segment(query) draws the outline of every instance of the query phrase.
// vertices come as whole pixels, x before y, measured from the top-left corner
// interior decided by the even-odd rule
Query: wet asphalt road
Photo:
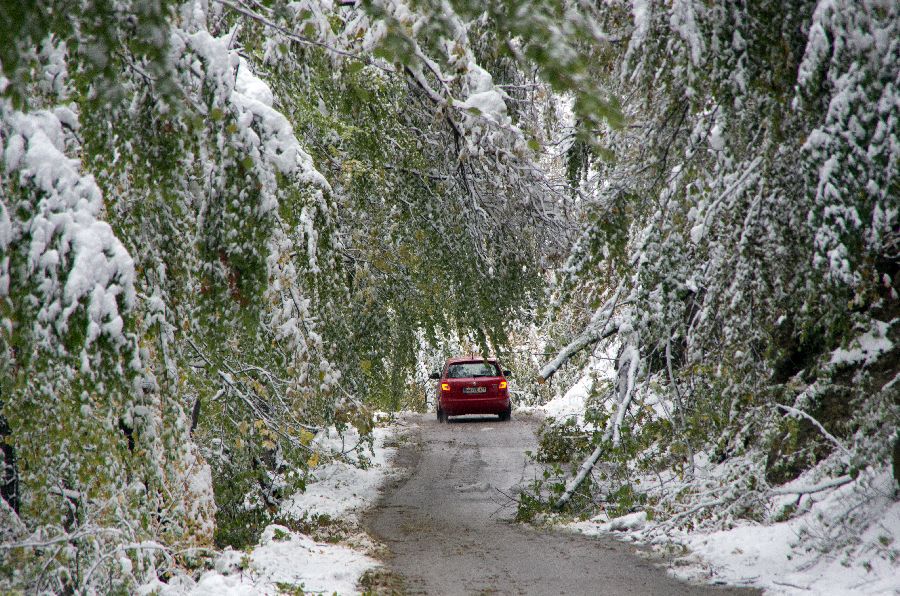
[[[394,464],[406,469],[406,477],[386,487],[381,501],[363,520],[369,529],[391,551],[385,565],[401,578],[408,594],[523,594],[696,595],[757,594],[752,590],[692,585],[672,579],[649,558],[638,556],[636,547],[608,538],[593,538],[535,528],[512,522],[516,507],[509,497],[533,478],[537,470],[526,461],[525,450],[536,450],[535,432],[539,419],[514,414],[512,422],[499,422],[495,417],[451,419],[450,424],[439,424],[432,415],[413,418],[415,426],[399,450]]]

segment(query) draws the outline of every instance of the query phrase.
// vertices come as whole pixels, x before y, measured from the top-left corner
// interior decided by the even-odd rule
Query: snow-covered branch
[[[831,442],[838,448],[845,457],[850,458],[851,454],[849,450],[839,440],[826,430],[820,422],[806,412],[793,407],[781,404],[777,404],[777,408],[782,410],[795,417],[805,419],[811,423]]]
[[[621,284],[613,295],[595,312],[586,328],[574,339],[558,353],[556,357],[545,365],[538,374],[538,381],[542,383],[551,377],[564,363],[581,350],[590,345],[614,335],[618,330],[618,321],[613,316],[623,289]]]
[[[810,486],[784,487],[769,490],[768,494],[773,496],[777,495],[806,494],[811,494],[842,486],[853,481],[853,477],[849,475],[844,475],[839,477]]]
[[[621,440],[621,427],[634,396],[636,376],[640,365],[640,357],[637,345],[627,344],[623,349],[618,362],[618,379],[616,416],[609,423],[600,442],[588,458],[582,463],[576,476],[568,482],[563,494],[554,504],[554,508],[561,509],[567,503],[598,461],[611,438],[611,445],[613,449],[619,447]]]

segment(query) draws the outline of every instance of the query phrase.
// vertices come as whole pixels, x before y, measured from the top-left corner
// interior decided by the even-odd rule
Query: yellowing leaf
[[[318,465],[319,461],[319,454],[316,452],[314,452],[307,461],[307,464],[308,468],[314,468]]]

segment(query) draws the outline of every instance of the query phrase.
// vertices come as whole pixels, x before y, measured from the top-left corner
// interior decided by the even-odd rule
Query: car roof
[[[486,361],[496,363],[498,359],[490,357],[486,358],[475,356],[458,356],[456,357],[448,358],[446,362],[448,364],[452,364],[466,362],[482,362]]]

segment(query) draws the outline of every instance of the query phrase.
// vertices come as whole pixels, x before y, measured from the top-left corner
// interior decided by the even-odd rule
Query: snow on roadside
[[[733,518],[734,527],[722,530],[695,528],[692,532],[659,526],[643,510],[611,519],[603,513],[590,520],[565,524],[563,528],[587,535],[611,535],[629,542],[648,544],[663,552],[688,552],[669,568],[671,574],[682,579],[756,587],[774,595],[816,594],[827,595],[900,595],[900,503],[895,500],[896,481],[888,467],[863,469],[855,480],[824,490],[802,491],[825,487],[821,482],[829,477],[827,461],[775,490],[766,498],[768,517],[762,523]],[[595,382],[614,379],[614,371],[607,360],[592,359],[582,376],[565,393],[534,409],[558,420],[574,419],[579,426],[586,429],[584,414]],[[892,347],[883,324],[876,321],[871,331],[858,337],[847,350],[836,350],[831,357],[831,365],[872,360]],[[735,459],[729,464],[714,464],[703,451],[695,454],[696,478],[727,480],[729,467],[741,464]],[[650,396],[644,404],[653,407],[659,417],[667,417],[674,404],[665,404],[660,396]],[[658,477],[639,478],[642,487],[655,486]],[[780,521],[779,513],[793,511],[786,520]],[[857,536],[852,528],[865,528]]]
[[[900,592],[900,569],[896,551],[900,537],[900,504],[892,498],[895,481],[889,469],[862,471],[856,482],[812,495],[804,495],[800,501],[802,513],[786,521],[766,525],[746,524],[728,530],[684,535],[681,540],[698,558],[712,566],[712,576],[730,583],[748,584],[765,589],[767,594],[893,595]],[[860,536],[849,536],[841,530],[841,521],[855,517],[866,519],[859,524],[867,528]],[[701,567],[690,565],[675,569],[677,575],[690,578],[705,574]]]
[[[271,524],[265,529],[257,546],[248,553],[227,549],[216,559],[214,569],[205,572],[196,580],[186,575],[175,576],[169,583],[155,582],[143,586],[139,593],[166,596],[229,596],[272,595],[298,588],[306,592],[358,594],[357,585],[362,573],[381,564],[357,547],[317,542],[310,537],[281,525]],[[306,490],[286,500],[280,512],[287,519],[313,518],[318,515],[326,515],[333,519],[355,522],[360,511],[373,505],[378,497],[380,488],[391,473],[389,461],[396,449],[385,445],[396,434],[396,426],[374,428],[372,451],[360,443],[360,434],[352,427],[340,434],[333,427],[320,432],[312,444],[315,451],[321,453],[327,462],[315,468]]]
[[[618,343],[607,349],[597,356],[591,356],[582,374],[565,393],[558,395],[543,405],[533,406],[516,405],[517,412],[538,412],[561,421],[573,418],[577,424],[583,426],[585,422],[584,417],[588,401],[598,380],[605,379],[610,380],[614,378],[615,370],[612,363],[616,354]]]
[[[602,514],[590,520],[566,525],[567,529],[587,535],[609,534],[630,542],[650,544],[663,551],[672,551],[672,545],[685,547],[689,554],[676,560],[670,571],[675,577],[696,581],[712,581],[764,589],[766,594],[781,595],[809,594],[848,595],[894,595],[900,593],[900,574],[897,547],[900,542],[900,504],[892,498],[895,481],[889,469],[876,470],[868,469],[854,482],[799,498],[798,514],[785,521],[761,524],[747,520],[737,521],[734,528],[716,531],[695,530],[691,532],[669,529],[662,531],[642,511],[611,519]],[[866,516],[860,525],[867,528],[860,536],[852,536],[841,532],[841,522],[848,516]],[[798,496],[772,496],[770,503],[773,510],[781,509],[788,502],[798,502]],[[786,487],[803,481],[802,477]]]
[[[215,568],[202,574],[196,582],[184,575],[167,584],[158,583],[145,586],[141,593],[151,593],[155,590],[162,595],[187,594],[194,596],[218,596],[273,595],[283,593],[287,589],[301,589],[305,592],[317,592],[345,594],[357,594],[356,585],[360,576],[368,569],[379,563],[353,549],[344,546],[318,543],[306,536],[274,523],[266,528],[257,547],[249,555],[228,548],[215,562]]]
[[[390,427],[378,427],[373,430],[375,453],[365,453],[363,462],[355,455],[352,460],[361,463],[363,468],[344,461],[334,460],[315,469],[316,481],[308,485],[305,492],[297,493],[282,505],[281,514],[286,518],[299,519],[305,513],[309,517],[320,515],[355,518],[356,513],[374,503],[389,467],[388,460],[395,450],[384,447],[385,442],[395,431]],[[312,445],[316,451],[333,454],[347,453],[347,457],[353,456],[361,438],[353,427],[344,431],[343,436],[333,427],[319,433]]]
[[[575,418],[577,422],[582,423],[586,407],[586,401],[592,391],[594,383],[594,379],[589,375],[584,375],[564,394],[539,407],[547,416],[563,420],[570,418]]]

